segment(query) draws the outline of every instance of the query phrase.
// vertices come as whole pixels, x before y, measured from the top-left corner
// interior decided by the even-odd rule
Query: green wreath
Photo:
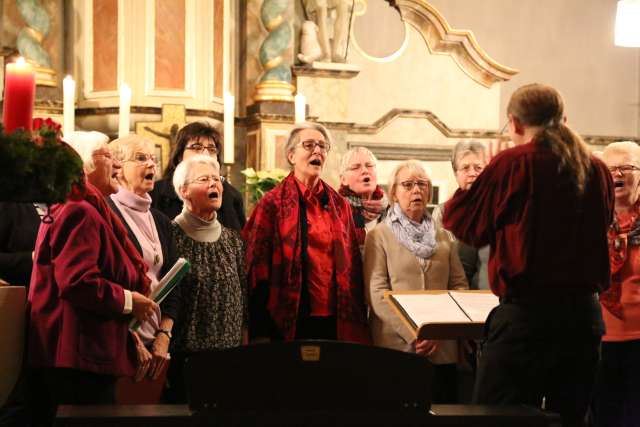
[[[71,191],[73,182],[80,182],[83,172],[83,166],[82,161],[76,152],[60,139],[60,128],[58,124],[49,119],[35,119],[33,136],[28,132],[20,129],[8,135],[4,133],[4,128],[0,125],[0,201],[55,203],[63,202]]]

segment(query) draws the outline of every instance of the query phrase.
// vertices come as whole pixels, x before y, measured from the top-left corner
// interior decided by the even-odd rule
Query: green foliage
[[[265,194],[273,188],[288,175],[287,171],[280,169],[273,169],[265,171],[256,171],[252,168],[248,168],[240,172],[246,176],[246,184],[244,188],[249,194],[253,203],[257,203],[262,197]]]
[[[72,184],[81,178],[83,171],[82,161],[76,152],[59,139],[57,129],[46,124],[34,132],[34,137],[20,129],[8,135],[4,134],[4,129],[0,125],[0,201],[40,202],[50,204],[64,201],[71,190]]]

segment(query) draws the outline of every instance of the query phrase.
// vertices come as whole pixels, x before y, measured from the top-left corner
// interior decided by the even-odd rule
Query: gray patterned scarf
[[[418,258],[427,259],[431,257],[435,252],[437,248],[435,224],[431,217],[425,211],[425,216],[422,222],[418,223],[408,218],[404,213],[396,201],[389,211],[388,215],[384,221],[391,229],[394,235],[402,246],[403,246]]]

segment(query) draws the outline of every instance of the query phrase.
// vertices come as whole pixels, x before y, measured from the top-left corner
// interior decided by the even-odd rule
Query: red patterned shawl
[[[270,289],[267,309],[285,340],[294,340],[303,279],[302,270],[302,245],[301,226],[299,221],[300,195],[292,172],[275,188],[262,198],[254,210],[251,217],[242,231],[242,236],[247,243],[246,271],[250,289],[254,289],[259,282],[269,282]],[[343,341],[348,341],[366,344],[370,343],[370,337],[366,321],[366,311],[364,299],[362,264],[350,207],[347,201],[323,181],[328,195],[328,208],[332,218],[334,265],[337,295],[337,339]]]
[[[636,204],[633,208],[633,213],[621,220],[616,214],[608,232],[609,254],[611,270],[611,286],[605,291],[600,294],[600,301],[604,307],[614,315],[620,319],[624,319],[624,314],[621,302],[622,284],[627,277],[622,277],[622,269],[626,263],[628,258],[629,246],[636,246],[640,245],[640,205]]]

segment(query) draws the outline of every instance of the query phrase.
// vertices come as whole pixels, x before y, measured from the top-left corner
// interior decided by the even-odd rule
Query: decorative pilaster
[[[51,19],[39,0],[16,0],[17,9],[27,25],[18,32],[16,44],[19,54],[36,67],[36,85],[57,87],[56,78],[56,74],[52,67],[50,57],[46,50],[43,48],[42,43],[49,33],[51,25]]]
[[[259,60],[265,71],[256,87],[256,92],[254,96],[254,101],[279,101],[292,102],[295,88],[291,83],[292,79],[290,65],[284,58],[285,51],[292,42],[292,32],[291,25],[284,16],[289,6],[289,0],[264,0],[261,9],[261,22],[269,33],[261,45],[259,52]]]

